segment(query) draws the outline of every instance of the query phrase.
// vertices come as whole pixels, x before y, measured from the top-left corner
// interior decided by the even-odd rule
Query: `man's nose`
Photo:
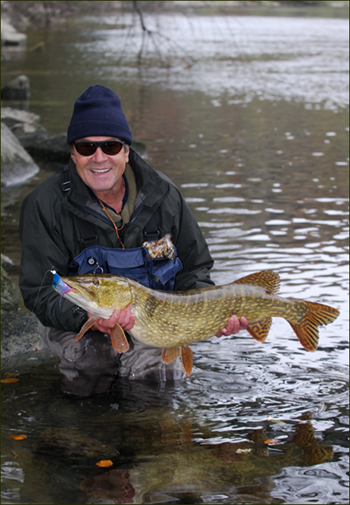
[[[93,161],[100,162],[104,161],[107,159],[107,155],[102,151],[101,147],[97,147],[97,148],[95,152],[92,156]]]

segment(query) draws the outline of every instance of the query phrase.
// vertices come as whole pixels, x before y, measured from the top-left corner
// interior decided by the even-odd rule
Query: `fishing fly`
[[[60,300],[59,305],[61,308],[61,303],[63,295],[71,291],[71,289],[66,283],[62,281],[60,277],[55,270],[50,270],[50,271],[53,275],[52,284],[55,289],[59,291],[60,295]]]

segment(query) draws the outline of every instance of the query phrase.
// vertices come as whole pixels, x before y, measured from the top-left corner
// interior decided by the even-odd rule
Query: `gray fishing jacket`
[[[81,239],[81,232],[75,216],[91,223],[91,227],[98,238],[99,245],[108,248],[120,248],[121,246],[112,223],[100,206],[92,197],[88,188],[77,174],[73,160],[69,164],[69,191],[62,191],[62,174],[55,174],[50,177],[25,198],[22,207],[20,221],[20,236],[22,243],[22,248],[19,284],[26,307],[35,313],[43,325],[67,331],[78,331],[87,318],[86,311],[75,306],[69,300],[61,299],[51,286],[52,275],[46,271],[54,269],[62,276],[68,275],[68,264],[84,249]],[[185,290],[213,285],[209,272],[214,264],[202,233],[188,206],[176,186],[164,175],[155,171],[134,151],[130,149],[129,164],[134,172],[137,188],[135,207],[129,222],[122,231],[121,238],[126,249],[141,247],[145,239],[144,230],[153,215],[161,236],[169,233],[184,267],[176,276],[175,290]]]

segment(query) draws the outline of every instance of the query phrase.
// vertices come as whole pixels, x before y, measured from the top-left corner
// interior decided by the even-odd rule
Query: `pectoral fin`
[[[74,340],[74,342],[78,342],[84,335],[100,318],[99,316],[93,316],[89,318],[82,327]]]
[[[260,342],[264,342],[266,339],[268,335],[272,322],[272,318],[270,317],[266,317],[256,322],[251,324],[247,327],[247,331],[250,333],[253,338]]]
[[[110,336],[111,338],[111,342],[114,350],[119,353],[123,353],[127,352],[129,348],[129,344],[124,332],[120,325],[117,323],[111,331]]]

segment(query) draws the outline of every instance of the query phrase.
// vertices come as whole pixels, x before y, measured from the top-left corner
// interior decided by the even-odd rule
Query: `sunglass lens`
[[[83,156],[90,156],[96,152],[97,146],[93,143],[86,142],[83,142],[75,144],[75,147],[78,153]]]
[[[104,153],[111,156],[118,154],[121,151],[123,143],[115,141],[109,141],[111,142],[106,142],[101,145],[101,148]]]

